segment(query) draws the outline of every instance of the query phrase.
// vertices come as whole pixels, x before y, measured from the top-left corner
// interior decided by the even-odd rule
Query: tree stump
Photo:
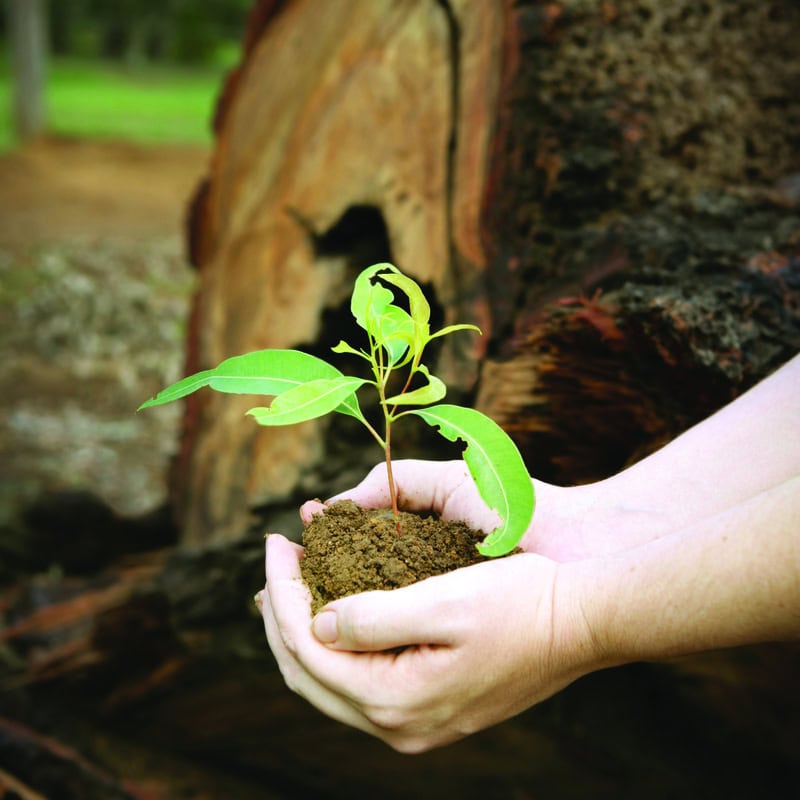
[[[222,94],[216,119],[217,145],[207,181],[194,199],[190,222],[191,251],[201,279],[189,335],[187,372],[207,368],[234,354],[266,347],[298,347],[330,358],[329,347],[351,330],[347,299],[354,274],[369,263],[389,259],[424,285],[441,321],[478,323],[485,336],[451,338],[435,364],[456,402],[476,403],[514,435],[533,474],[564,484],[601,478],[655,448],[739,393],[799,349],[798,296],[800,121],[794,39],[800,11],[790,0],[660,4],[654,0],[545,3],[340,0],[334,13],[321,13],[313,0],[257,4],[251,16],[244,57]],[[264,431],[243,416],[253,399],[201,393],[187,401],[182,452],[174,470],[174,494],[186,542],[237,539],[246,533],[256,510],[346,488],[379,458],[361,432],[322,422]]]

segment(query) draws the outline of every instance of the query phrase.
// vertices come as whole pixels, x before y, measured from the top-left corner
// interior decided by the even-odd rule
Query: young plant
[[[175,383],[141,405],[140,410],[174,401],[206,386],[221,392],[275,396],[270,406],[251,408],[247,413],[263,426],[293,425],[334,412],[347,414],[362,423],[384,452],[393,514],[396,522],[399,518],[396,488],[392,472],[392,439],[395,423],[404,416],[417,415],[450,441],[460,440],[467,444],[462,456],[484,502],[498,513],[502,523],[476,547],[485,556],[500,556],[514,549],[529,526],[535,506],[533,485],[516,445],[492,419],[474,409],[440,403],[446,393],[446,385],[421,362],[424,350],[431,340],[462,330],[481,331],[471,324],[452,325],[430,333],[430,308],[419,286],[390,263],[378,263],[364,270],[355,280],[350,309],[358,325],[366,331],[367,346],[359,349],[342,340],[332,351],[359,357],[368,363],[372,378],[349,377],[325,361],[302,351],[275,349],[263,350],[229,358],[213,369],[200,372]],[[377,393],[384,421],[380,432],[362,414],[356,393],[369,384]],[[396,304],[392,286],[404,294],[408,310]],[[390,379],[399,374],[401,391],[389,390]]]

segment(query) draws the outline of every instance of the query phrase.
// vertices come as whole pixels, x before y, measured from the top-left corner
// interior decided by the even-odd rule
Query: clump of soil
[[[399,537],[391,510],[363,509],[352,501],[344,500],[333,504],[322,514],[316,514],[303,533],[305,554],[301,562],[302,575],[312,594],[312,612],[317,613],[325,604],[341,597],[371,590],[395,589],[429,577],[486,560],[475,548],[486,534],[473,530],[463,522],[442,520],[437,515],[423,516],[401,511]]]

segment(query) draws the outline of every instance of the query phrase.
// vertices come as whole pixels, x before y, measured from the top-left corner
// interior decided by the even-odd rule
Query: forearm
[[[764,381],[709,418],[701,422],[652,455],[613,477],[588,485],[568,488],[551,486],[537,482],[537,514],[523,544],[528,549],[562,560],[573,560],[634,547],[699,522],[760,493],[800,473],[800,355]]]
[[[800,477],[795,477],[683,530],[599,561],[564,565],[568,584],[573,586],[600,665],[665,658],[700,651],[766,641],[800,638]]]
[[[657,452],[619,474],[592,487],[597,497],[596,506],[600,514],[609,507],[626,512],[639,525],[649,517],[654,531],[675,530],[705,517],[713,515],[800,474],[800,355],[718,412],[690,429]]]

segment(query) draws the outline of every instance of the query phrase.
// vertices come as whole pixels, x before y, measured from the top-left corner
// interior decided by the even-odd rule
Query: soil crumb
[[[302,575],[312,594],[312,611],[315,615],[325,604],[341,597],[366,591],[393,589],[408,585],[426,578],[486,560],[475,547],[486,535],[458,521],[444,521],[435,515],[425,516],[401,512],[399,537],[391,510],[363,509],[351,500],[343,500],[333,504],[322,514],[317,514],[303,532],[305,555],[301,562]]]

